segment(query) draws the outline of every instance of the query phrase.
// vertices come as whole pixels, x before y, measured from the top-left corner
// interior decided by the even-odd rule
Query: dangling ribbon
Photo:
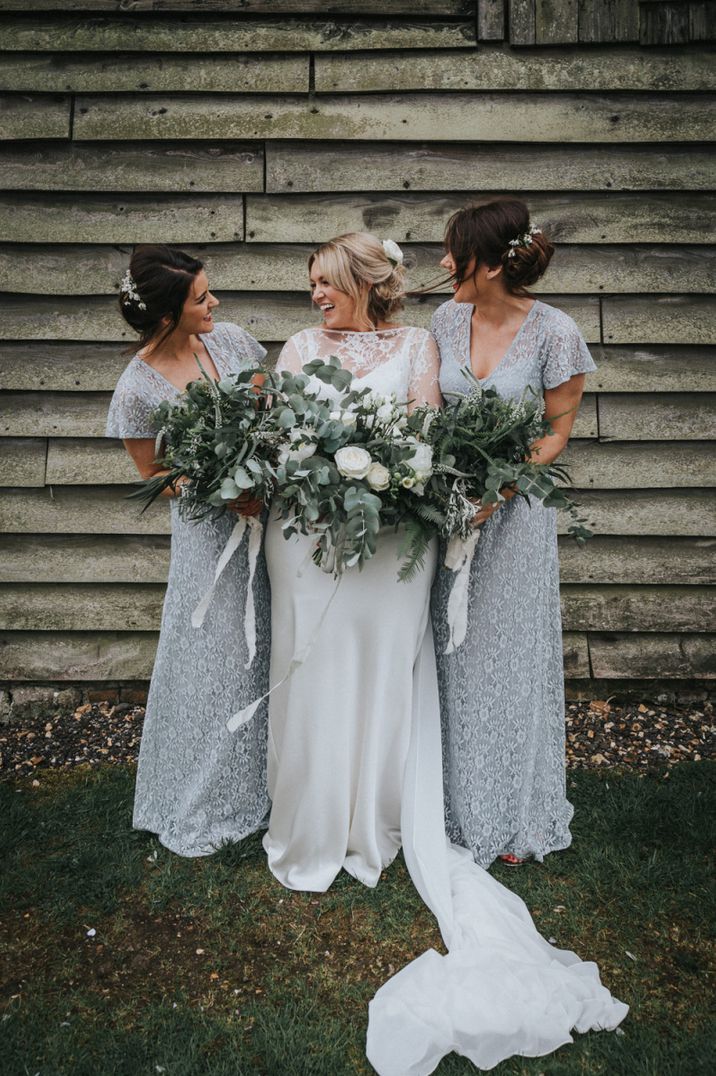
[[[202,626],[218,581],[229,561],[239,546],[247,530],[249,534],[248,547],[248,565],[249,569],[244,627],[248,653],[245,669],[251,668],[256,652],[256,627],[253,583],[261,545],[263,528],[258,517],[241,515],[238,519],[217,562],[213,580],[208,590],[191,616],[191,624],[196,630]]]
[[[339,575],[329,599],[316,625],[305,645],[295,652],[289,664],[286,674],[263,695],[232,716],[227,723],[227,729],[233,732],[249,721],[254,715],[262,702],[268,698],[275,690],[290,679],[297,669],[301,667],[310,654],[338,591],[341,578]],[[303,566],[298,573],[302,574]]]
[[[444,563],[445,567],[456,573],[448,600],[447,621],[449,640],[444,654],[451,654],[460,647],[465,639],[467,628],[468,590],[470,571],[477,544],[480,536],[480,529],[475,527],[467,540],[457,536],[449,540]]]

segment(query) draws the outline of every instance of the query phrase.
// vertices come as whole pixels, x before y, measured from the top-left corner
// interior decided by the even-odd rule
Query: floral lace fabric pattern
[[[227,732],[226,723],[231,715],[268,690],[270,644],[270,594],[264,559],[261,554],[253,586],[256,611],[257,653],[250,671],[243,670],[247,655],[244,626],[248,569],[245,539],[221,577],[202,627],[196,631],[190,624],[191,614],[211,584],[216,563],[236,520],[231,516],[195,524],[181,520],[175,500],[171,504],[171,559],[158,648],[148,700],[138,768],[134,810],[134,827],[155,832],[164,845],[182,856],[208,855],[226,841],[238,841],[263,825],[269,808],[266,780],[267,711],[265,706],[236,733]],[[179,391],[136,355],[120,378],[111,405],[106,435],[124,438],[155,437],[149,416],[162,400],[178,396]],[[263,360],[265,349],[239,327],[222,322],[202,338],[221,377]]]
[[[414,401],[439,404],[440,400],[439,377],[439,359],[436,344],[430,333],[423,329],[412,327],[396,327],[372,332],[356,332],[310,328],[302,330],[287,341],[279,357],[276,369],[299,372],[305,364],[318,358],[325,360],[334,354],[358,381],[370,374],[370,389],[386,395],[396,392],[399,404]]]
[[[461,648],[447,656],[446,608],[454,574],[441,567],[434,584],[432,602],[441,704],[447,829],[452,840],[469,848],[480,865],[487,867],[499,854],[533,855],[536,859],[570,844],[571,805],[567,802],[564,762],[564,687],[555,510],[516,498],[502,507],[483,527],[470,574],[467,636]],[[597,369],[572,318],[537,300],[497,368],[481,382],[507,397],[518,398],[528,384],[540,394],[578,374]],[[436,311],[432,326],[441,354],[440,384],[444,393],[464,393],[469,386],[461,371],[469,365],[471,305],[447,302]]]

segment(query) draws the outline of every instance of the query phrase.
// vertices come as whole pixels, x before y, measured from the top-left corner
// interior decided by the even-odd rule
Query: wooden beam
[[[713,625],[716,612],[713,587],[687,586],[663,586],[573,585],[567,584],[561,588],[561,601],[563,624],[566,629],[579,631],[700,632]]]
[[[46,439],[26,438],[15,438],[1,437],[0,442],[0,483],[4,486],[40,487],[45,485],[47,445]]]
[[[168,535],[170,531],[169,501],[163,498],[145,511],[134,501],[126,500],[127,496],[137,488],[136,484],[124,486],[56,486],[37,489],[0,489],[0,515],[3,521],[3,531],[7,534],[77,535],[85,533],[119,535]]]
[[[7,681],[59,681],[63,682],[117,680],[147,680],[151,676],[156,648],[157,634],[114,631],[104,633],[82,632],[32,632],[12,631],[0,635],[0,679]]]
[[[601,440],[657,441],[716,440],[716,395],[668,393],[664,392],[634,395],[618,394],[604,394],[599,397],[599,435]]]
[[[426,190],[472,192],[510,190],[518,176],[539,173],[539,188],[544,191],[623,190],[710,189],[716,185],[716,161],[708,148],[670,146],[668,151],[657,146],[639,145],[508,145],[500,143],[466,145],[444,144],[318,143],[305,141],[293,143],[269,142],[266,148],[266,189],[268,193],[364,191],[368,180],[370,191]],[[23,185],[30,189],[32,170],[23,171]],[[10,182],[15,174],[12,164],[0,177],[9,172]],[[139,154],[141,146],[131,151]]]
[[[579,0],[579,41],[586,43],[623,42],[637,42],[639,38],[639,9],[637,3],[632,0],[585,0]]]
[[[665,585],[711,585],[716,584],[716,539],[594,536],[583,548],[566,535],[558,540],[562,583]]]
[[[446,55],[445,51],[379,54],[321,54],[316,57],[315,68],[316,92],[337,93],[435,91],[545,91],[607,93],[630,91],[658,93],[715,90],[716,80],[708,51],[677,53],[667,49],[645,51],[637,48],[553,49],[536,48],[524,51],[501,45],[456,51]],[[573,8],[577,0],[566,0]]]
[[[713,343],[714,307],[712,299],[706,296],[689,295],[664,297],[606,297],[602,304],[604,340],[608,343],[701,344],[707,345]]]
[[[588,640],[593,677],[607,679],[675,679],[712,678],[716,677],[714,637],[706,634],[689,635],[681,634],[630,634],[624,635],[611,633],[607,635],[591,635]]]
[[[0,185],[7,190],[83,191],[100,192],[146,193],[150,189],[154,192],[224,192],[232,194],[263,190],[263,151],[261,145],[232,142],[168,142],[132,143],[89,143],[53,144],[38,142],[27,145],[16,143],[8,145],[0,158]]]
[[[0,582],[23,583],[95,583],[99,582],[130,583],[166,583],[170,552],[168,536],[141,536],[86,534],[0,535]]]
[[[535,0],[535,39],[537,44],[550,45],[572,44],[578,42],[578,0]]]
[[[71,98],[66,96],[1,95],[0,100],[0,140],[67,139],[70,135]]]
[[[13,193],[0,196],[0,230],[5,240],[16,242],[39,243],[57,242],[150,243],[173,243],[230,241],[243,239],[243,199],[241,195],[213,194],[158,197],[154,194],[106,195],[87,195],[79,200],[75,194],[59,193],[51,195]]]
[[[712,447],[708,442],[699,443],[693,441],[640,444],[582,442],[575,438],[571,441],[559,460],[569,468],[571,483],[580,490],[593,489],[639,490],[676,489],[687,487],[716,487],[716,464]]]
[[[208,130],[213,138],[428,141],[453,141],[622,143],[627,142],[696,142],[710,139],[713,106],[708,96],[661,96],[656,110],[649,98],[626,94],[550,94],[532,92],[508,94],[425,94],[324,96],[312,98],[205,94],[76,96],[74,136],[77,140],[205,139]]]
[[[504,0],[477,0],[477,37],[479,41],[502,41],[505,36],[505,9]]]
[[[629,492],[602,490],[578,490],[577,499],[581,506],[589,528],[596,534],[612,535],[712,537],[716,531],[716,500],[711,492],[694,489],[681,488],[659,492],[637,488]],[[558,516],[558,527],[563,534],[566,529],[564,518]]]
[[[131,92],[135,93],[180,92],[187,90],[187,57],[181,54],[147,55],[134,53],[86,54],[79,57],[72,53],[0,52],[0,90],[17,92],[52,91],[66,93],[106,93]],[[234,54],[201,57],[200,62],[191,62],[190,84],[193,92],[232,93],[307,93],[309,89],[309,55],[286,55],[282,56]]]
[[[476,37],[475,20],[416,19],[412,20],[300,19],[264,19],[243,15],[232,20],[192,15],[156,16],[149,20],[125,13],[117,17],[76,18],[56,17],[6,18],[3,22],[3,48],[8,51],[43,52],[110,52],[185,53],[198,54],[201,61],[206,54],[232,53],[298,52],[363,50],[453,48],[474,44]]]

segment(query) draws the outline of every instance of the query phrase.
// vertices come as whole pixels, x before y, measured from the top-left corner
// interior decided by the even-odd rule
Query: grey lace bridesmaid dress
[[[232,734],[225,726],[230,716],[267,690],[270,647],[270,594],[263,553],[259,558],[254,583],[258,648],[250,671],[243,668],[247,655],[244,627],[248,571],[246,537],[219,580],[201,629],[191,628],[190,615],[211,584],[217,560],[236,521],[231,513],[215,521],[189,522],[180,519],[176,498],[171,501],[171,558],[157,654],[148,699],[138,765],[133,826],[156,833],[164,846],[183,856],[208,855],[224,842],[240,840],[262,826],[269,809],[266,779],[267,710],[265,704],[250,722]],[[106,436],[125,439],[155,437],[150,415],[161,401],[179,396],[179,390],[136,355],[121,375],[111,402]],[[265,349],[244,330],[230,323],[218,323],[212,332],[201,337],[221,377],[264,359]]]
[[[546,509],[538,501],[515,498],[501,507],[483,527],[469,577],[467,637],[460,648],[448,656],[444,652],[448,642],[445,613],[454,574],[440,565],[433,590],[432,611],[437,654],[443,737],[446,822],[450,839],[470,849],[479,865],[487,866],[499,855],[508,853],[540,860],[549,852],[566,848],[571,842],[569,824],[574,810],[566,799],[563,665],[555,509]],[[481,383],[507,397],[518,398],[528,384],[538,393],[596,368],[575,322],[563,312],[536,300],[512,343],[495,370]],[[448,301],[435,312],[432,327],[441,355],[440,383],[443,393],[465,393],[470,388],[461,370],[470,364],[471,305]]]

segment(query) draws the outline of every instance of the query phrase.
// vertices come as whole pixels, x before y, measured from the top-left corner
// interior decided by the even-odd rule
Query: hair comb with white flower
[[[128,268],[120,284],[120,292],[124,295],[123,302],[123,306],[129,306],[136,302],[139,309],[143,311],[147,309],[146,304],[141,298],[137,289],[136,283]]]
[[[404,256],[402,250],[396,242],[390,239],[384,239],[382,242],[382,247],[387,258],[391,263],[395,267],[403,264]]]
[[[509,258],[515,257],[515,248],[522,247],[528,248],[533,242],[532,237],[537,234],[542,234],[542,229],[534,226],[530,225],[527,231],[516,238],[509,241],[510,249],[508,253]]]

